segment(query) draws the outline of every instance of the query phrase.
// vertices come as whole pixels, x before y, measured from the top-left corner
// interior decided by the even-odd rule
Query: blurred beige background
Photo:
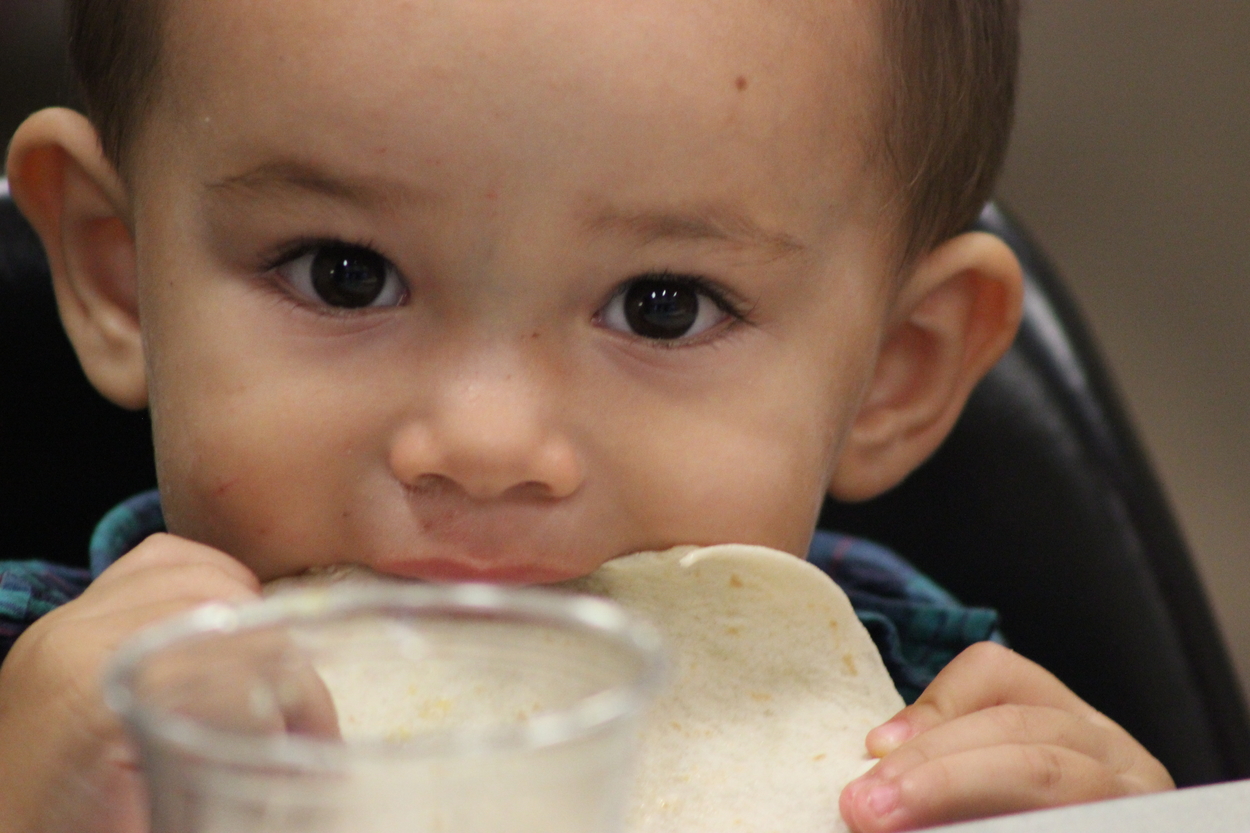
[[[1000,195],[1034,231],[1081,301],[1181,517],[1247,690],[1250,686],[1250,358],[1250,0],[1025,0],[1024,55],[1018,126]],[[9,136],[25,111],[65,98],[66,86],[58,36],[59,0],[0,0],[0,138]]]
[[[1246,689],[1250,692],[1250,3],[1245,0],[1027,0],[1017,129],[999,194],[1031,228],[1076,293],[1109,361],[1189,539]]]

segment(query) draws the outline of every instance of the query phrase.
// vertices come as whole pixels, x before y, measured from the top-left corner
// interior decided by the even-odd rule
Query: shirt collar
[[[151,490],[130,498],[110,510],[95,527],[89,546],[91,576],[97,577],[109,566],[152,534],[166,531],[158,490]]]

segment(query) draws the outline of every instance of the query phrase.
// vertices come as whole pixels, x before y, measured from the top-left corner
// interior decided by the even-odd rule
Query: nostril
[[[508,489],[504,496],[519,500],[547,500],[554,497],[552,487],[546,483],[532,480],[517,484]]]
[[[412,482],[407,485],[409,490],[423,495],[434,496],[460,491],[460,487],[450,478],[444,475],[433,473],[427,473],[421,475]]]
[[[466,489],[450,477],[435,473],[421,474],[414,482],[406,485],[409,491],[424,497],[435,498],[453,495],[466,496]],[[548,484],[535,480],[529,480],[504,489],[502,494],[491,494],[516,500],[547,500],[554,497],[552,487]]]
[[[477,500],[497,499],[552,500],[570,496],[580,488],[583,472],[579,454],[565,438],[557,435],[544,436],[536,431],[506,431],[477,425],[413,422],[397,433],[389,453],[389,465],[394,475],[411,494],[431,499],[456,497]]]

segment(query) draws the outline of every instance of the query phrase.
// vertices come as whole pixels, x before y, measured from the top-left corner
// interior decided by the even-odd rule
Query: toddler
[[[1001,240],[966,230],[988,194],[1006,145],[1014,77],[1016,9],[1009,0],[71,0],[72,46],[90,118],[60,108],[33,114],[13,138],[7,162],[14,197],[45,243],[64,324],[90,382],[116,404],[151,410],[164,527],[113,563],[82,594],[31,625],[0,666],[0,830],[143,830],[141,789],[96,684],[111,650],[139,627],[204,601],[254,599],[261,581],[346,561],[417,579],[541,583],[585,574],[617,555],[681,544],[753,543],[805,555],[824,494],[863,500],[893,486],[941,444],[974,385],[1012,341],[1022,298],[1018,264]],[[842,813],[858,831],[882,831],[1170,787],[1167,773],[1143,748],[1041,669],[988,643],[959,655],[915,703],[866,739],[880,764],[843,792]]]

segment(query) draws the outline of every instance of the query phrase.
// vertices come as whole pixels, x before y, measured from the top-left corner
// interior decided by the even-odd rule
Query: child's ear
[[[21,125],[10,144],[6,167],[14,200],[41,238],[48,257],[61,320],[89,381],[106,397],[122,407],[138,409],[146,405],[147,393],[137,307],[135,242],[128,222],[128,195],[121,178],[103,154],[95,130],[83,115],[60,107],[36,112]]]
[[[973,231],[953,238],[925,255],[909,274],[897,297],[873,375],[834,471],[829,491],[836,498],[849,501],[869,499],[894,486],[935,451],[952,428],[975,385],[1011,345],[1022,314],[1023,282],[1019,263],[1007,245],[995,236]]]

